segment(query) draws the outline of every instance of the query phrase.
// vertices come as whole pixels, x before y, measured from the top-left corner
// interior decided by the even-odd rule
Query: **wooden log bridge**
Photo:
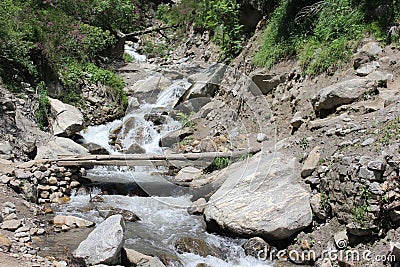
[[[212,163],[215,158],[228,158],[232,160],[244,157],[250,154],[252,155],[260,151],[260,149],[251,149],[247,150],[242,150],[231,152],[211,152],[197,153],[175,154],[129,154],[107,155],[76,156],[62,158],[54,160],[58,166],[70,167],[75,166],[83,167],[104,166],[167,166],[165,167],[174,166],[180,168],[191,166],[201,166],[205,167]]]

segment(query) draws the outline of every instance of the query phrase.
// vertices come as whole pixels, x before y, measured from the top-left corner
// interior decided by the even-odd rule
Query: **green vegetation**
[[[373,34],[378,40],[392,42],[398,40],[398,33],[392,33],[389,40],[387,33],[391,26],[395,25],[395,21],[399,18],[399,3],[395,0],[390,1],[376,0],[372,1],[354,0],[335,0],[315,1],[305,0],[299,1],[281,0],[269,19],[264,33],[263,42],[259,51],[253,59],[256,65],[270,68],[279,61],[288,57],[297,56],[305,74],[313,75],[327,71],[332,71],[343,63],[349,60],[360,39],[367,33]]]
[[[301,147],[304,151],[305,150],[309,147],[309,140],[305,137],[303,137],[299,142],[300,149]]]
[[[44,130],[49,124],[48,118],[50,117],[50,111],[51,109],[49,100],[47,94],[47,89],[44,83],[45,82],[40,82],[37,87],[37,92],[38,90],[39,96],[38,107],[35,112],[35,116],[36,122],[40,129]]]
[[[186,128],[187,127],[192,128],[196,125],[195,124],[191,119],[190,121],[190,116],[194,114],[195,113],[188,114],[182,113],[184,112],[179,112],[177,115],[177,117],[182,126],[182,128]]]
[[[54,84],[60,81],[65,89],[61,98],[69,103],[78,103],[82,101],[81,92],[83,86],[93,84],[104,85],[108,94],[122,107],[127,106],[127,99],[122,89],[124,85],[120,77],[114,74],[112,68],[104,66],[110,66],[113,59],[108,51],[113,47],[117,39],[117,32],[130,32],[141,27],[143,21],[141,9],[145,8],[145,1],[139,0],[96,0],[92,1],[86,0],[77,1],[73,0],[65,0],[61,1],[51,0],[38,1],[36,0],[18,1],[5,0],[0,2],[0,76],[8,88],[14,92],[22,92],[21,81],[29,82],[33,86],[39,85],[43,87],[43,82]],[[42,89],[36,117],[39,125],[44,126],[46,113],[41,110],[45,106],[44,101],[46,93]]]
[[[369,209],[368,205],[364,204],[366,205],[363,205],[357,206],[352,209],[353,218],[354,222],[358,223],[359,225],[363,227],[366,225],[367,221],[367,216]]]
[[[384,146],[388,146],[396,141],[400,141],[400,116],[398,116],[398,117],[383,124],[382,123],[383,128],[379,131],[379,136],[378,143]]]
[[[182,0],[178,5],[171,7],[164,5],[160,5],[157,11],[157,17],[166,23],[173,26],[178,26],[182,34],[186,31],[188,26],[192,25],[196,31],[202,32],[207,30],[210,31],[212,37],[212,41],[222,49],[220,57],[221,60],[230,60],[239,53],[242,47],[242,43],[243,39],[242,34],[242,26],[239,22],[240,12],[240,4],[235,0]]]
[[[320,203],[321,206],[325,211],[329,211],[330,209],[329,197],[328,196],[325,192],[322,192],[321,194]]]
[[[209,173],[216,170],[220,170],[225,168],[229,166],[233,162],[227,157],[216,157],[211,164],[211,165],[206,168],[205,172]]]

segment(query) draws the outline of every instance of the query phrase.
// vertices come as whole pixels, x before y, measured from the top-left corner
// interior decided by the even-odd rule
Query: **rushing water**
[[[146,191],[151,197],[115,195],[103,195],[104,202],[96,204],[99,208],[112,206],[131,211],[138,215],[142,220],[132,223],[127,223],[126,242],[125,246],[146,254],[157,255],[177,255],[179,259],[185,266],[194,267],[200,263],[205,263],[211,266],[271,266],[270,263],[259,261],[252,257],[246,257],[241,246],[244,240],[218,236],[206,232],[204,221],[200,216],[190,216],[186,209],[191,205],[190,196],[186,190],[177,191],[175,186],[165,186],[165,179],[159,175],[153,175],[161,169],[149,167],[138,167],[132,168],[124,167],[97,167],[88,171],[88,177],[95,181],[100,181],[104,183],[120,183],[124,188],[134,180],[135,184],[146,185]],[[186,80],[175,80],[172,85],[161,90],[155,103],[147,103],[132,111],[122,120],[118,120],[104,125],[88,128],[82,135],[86,141],[98,144],[104,147],[111,153],[120,153],[109,144],[109,133],[128,119],[134,118],[133,123],[122,141],[123,150],[135,142],[142,146],[148,154],[162,153],[159,143],[161,136],[180,127],[180,123],[167,116],[165,123],[160,127],[145,119],[146,115],[158,110],[170,111],[180,97],[190,85]],[[174,248],[174,243],[180,237],[191,237],[200,239],[219,248],[223,253],[224,260],[212,256],[202,257],[191,253],[177,254]],[[84,217],[96,222],[102,222],[102,218],[96,209],[91,209],[90,196],[85,194],[72,196],[70,203],[63,206],[60,212]],[[140,138],[137,136],[140,131]],[[153,187],[148,185],[153,183]]]

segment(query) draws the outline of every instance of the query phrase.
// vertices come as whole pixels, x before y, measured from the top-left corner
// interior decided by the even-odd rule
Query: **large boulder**
[[[203,72],[197,73],[189,76],[188,80],[192,85],[184,94],[180,99],[178,103],[181,103],[187,100],[202,97],[214,97],[216,93],[220,86],[223,77],[227,68],[226,65],[220,64],[214,64],[207,69]]]
[[[258,70],[251,74],[250,73],[251,79],[263,94],[267,94],[277,87],[279,84],[283,83],[286,79],[286,75],[278,75],[271,73],[266,73],[265,70]]]
[[[259,153],[247,161],[242,162],[241,166],[237,166],[228,173],[228,177],[220,188],[210,199],[204,213],[206,220],[210,226],[216,223],[222,229],[237,235],[260,236],[274,240],[282,240],[307,227],[312,221],[312,213],[309,200],[310,195],[299,183],[300,178],[295,171],[298,167],[296,159],[279,152],[265,154]]]
[[[35,159],[56,159],[61,155],[65,156],[82,155],[89,155],[89,151],[87,149],[70,139],[61,137],[55,137],[54,139],[49,141],[48,143],[38,147],[37,155],[36,155]]]
[[[162,147],[172,147],[176,144],[178,143],[186,137],[192,134],[193,132],[189,127],[173,131],[168,133],[161,138],[159,142],[159,145]]]
[[[86,240],[82,241],[78,247],[74,252],[74,257],[84,259],[87,265],[92,265],[100,264],[115,265],[119,263],[121,254],[121,250],[124,244],[124,238],[125,224],[122,215],[113,215],[107,219],[95,228],[94,231],[89,234]]]
[[[371,91],[375,91],[377,88],[375,81],[368,79],[364,79],[360,78],[358,79],[354,79],[338,83],[332,85],[322,89],[317,94],[313,96],[312,101],[315,111],[326,110],[330,110],[342,105],[351,103],[356,100],[360,99],[366,92]]]
[[[55,112],[55,119],[51,122],[53,130],[53,134],[56,136],[61,136],[68,137],[73,135],[83,129],[84,119],[82,113],[75,107],[64,103],[56,99],[50,98],[49,99],[52,110]]]

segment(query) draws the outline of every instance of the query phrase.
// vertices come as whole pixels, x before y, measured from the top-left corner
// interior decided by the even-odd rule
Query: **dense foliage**
[[[299,58],[305,73],[312,75],[333,69],[341,64],[341,62],[349,60],[353,50],[357,45],[360,39],[366,34],[372,34],[379,40],[385,42],[397,41],[397,32],[390,32],[399,16],[399,3],[394,0],[376,0],[372,1],[360,0],[327,0],[321,1],[301,0],[297,1],[287,0],[281,0],[269,19],[264,33],[263,42],[259,52],[255,56],[254,62],[259,66],[271,67],[280,60],[295,55]]]
[[[108,52],[115,43],[118,32],[130,32],[142,26],[141,9],[144,5],[141,0],[12,0],[2,0],[0,4],[0,76],[11,91],[21,91],[21,81],[27,81],[33,86],[40,84],[40,97],[39,109],[44,109],[37,112],[37,121],[40,125],[44,123],[43,117],[46,113],[44,100],[47,96],[45,83],[55,83],[59,80],[64,88],[64,100],[72,102],[81,99],[80,95],[82,87],[90,76],[88,84],[101,84],[106,86],[108,91],[120,105],[126,105],[126,97],[123,92],[123,81],[105,66],[110,62],[110,56]]]
[[[182,0],[179,4],[171,7],[167,5],[160,5],[157,14],[159,18],[168,24],[179,26],[182,31],[186,31],[192,25],[196,31],[202,31],[207,30],[211,32],[213,42],[220,46],[222,51],[221,56],[221,60],[227,59],[231,59],[240,52],[243,39],[242,30],[242,26],[239,22],[240,12],[240,6],[239,1],[233,0]]]

